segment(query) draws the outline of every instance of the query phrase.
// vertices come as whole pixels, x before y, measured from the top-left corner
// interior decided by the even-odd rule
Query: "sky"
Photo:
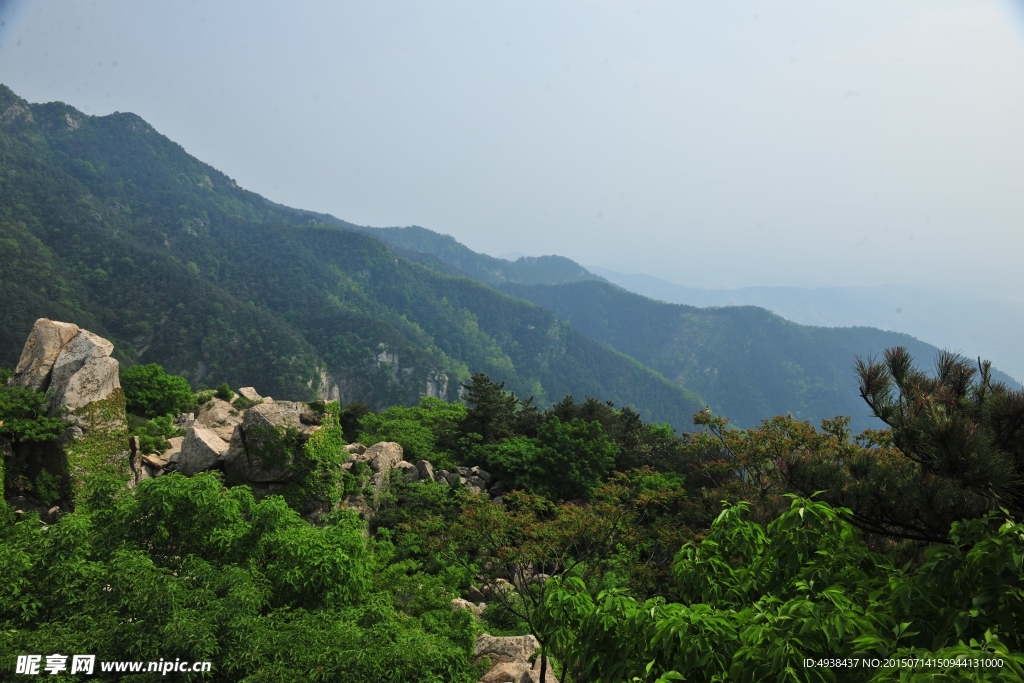
[[[304,2],[0,0],[0,81],[31,102],[62,100],[90,114],[136,112],[192,154],[271,200],[371,226],[419,225],[451,235],[474,250],[490,253],[556,254],[625,272],[646,273],[694,287],[915,285],[1024,300],[1024,0],[905,0],[721,2],[623,0],[482,2]]]

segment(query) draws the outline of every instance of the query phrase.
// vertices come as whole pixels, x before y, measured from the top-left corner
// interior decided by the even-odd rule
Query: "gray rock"
[[[468,477],[471,473],[470,468],[461,466],[455,468],[459,475],[463,477]]]
[[[531,676],[531,665],[527,662],[500,662],[493,667],[480,678],[478,683],[533,683]]]
[[[418,479],[420,480],[429,481],[434,480],[434,473],[432,464],[426,460],[420,460],[416,462],[416,466],[418,473]]]
[[[187,430],[195,424],[196,420],[194,413],[181,413],[176,418],[174,423],[176,427]]]
[[[470,485],[466,488],[470,495],[478,495],[482,493],[482,491],[479,487]]]
[[[199,412],[195,417],[195,422],[198,426],[209,429],[213,429],[225,427],[233,427],[242,423],[243,418],[241,413],[228,402],[215,397],[211,399],[200,407]]]
[[[467,485],[480,491],[487,490],[487,482],[480,477],[475,475],[470,475],[466,480]]]
[[[354,443],[346,445],[342,449],[351,454],[359,455],[363,455],[367,449],[363,444],[357,443]]]
[[[479,620],[483,612],[486,608],[486,604],[484,603],[477,604],[461,598],[454,598],[452,601],[452,605],[454,609],[467,609],[471,611],[476,619]]]
[[[503,496],[509,490],[503,482],[497,480],[490,488],[488,492],[492,497],[499,496]]]
[[[269,403],[265,402],[244,411],[241,423],[233,430],[224,460],[225,471],[228,476],[252,483],[285,483],[294,479],[298,474],[296,458],[302,456],[299,448],[319,426],[310,422],[320,418],[303,403],[282,401]],[[289,453],[280,453],[275,451],[279,446],[279,433],[289,429],[295,430],[298,437],[295,450]]]
[[[368,463],[370,467],[375,473],[386,472],[394,467],[403,460],[403,449],[398,443],[392,442],[381,442],[366,449],[362,456]]]
[[[537,639],[532,635],[497,637],[486,634],[482,634],[477,637],[474,652],[474,660],[477,661],[487,655],[493,663],[508,662],[528,662],[539,647]]]
[[[261,400],[262,398],[256,391],[253,387],[243,387],[238,390],[238,394],[251,401],[255,402]]]
[[[69,414],[97,401],[110,397],[116,390],[120,389],[118,361],[110,357],[89,358],[63,385],[51,384],[51,391],[56,385],[60,388],[51,395],[50,411],[52,415]]]
[[[228,443],[219,437],[214,431],[200,427],[192,426],[184,438],[178,460],[178,471],[188,476],[210,469],[222,459],[222,455],[228,450]]]
[[[77,325],[40,318],[35,322],[24,346],[13,376],[9,380],[8,385],[23,387],[36,392],[45,391],[49,385],[53,366],[62,350],[80,331]]]
[[[113,344],[109,341],[98,336],[86,330],[81,330],[63,347],[53,364],[47,393],[49,397],[49,404],[52,412],[64,402],[63,397],[73,376],[81,370],[89,361],[108,358],[113,350]]]
[[[484,488],[492,482],[493,476],[478,466],[473,466],[475,467],[470,468],[470,476],[475,476],[480,478],[485,484]]]
[[[418,481],[419,477],[418,469],[413,464],[403,460],[398,463],[394,468],[401,470],[403,474],[403,478],[408,482],[413,482]]]

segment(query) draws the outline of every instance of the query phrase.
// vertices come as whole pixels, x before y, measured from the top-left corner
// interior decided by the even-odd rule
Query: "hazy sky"
[[[373,226],[416,224],[452,235],[472,248],[489,253],[563,254],[587,264],[648,273],[692,286],[908,284],[961,287],[1024,298],[1024,5],[1020,0],[862,0],[846,2],[646,2],[270,2],[0,1],[0,81],[31,101],[63,100],[90,114],[135,111],[196,156],[270,199]]]

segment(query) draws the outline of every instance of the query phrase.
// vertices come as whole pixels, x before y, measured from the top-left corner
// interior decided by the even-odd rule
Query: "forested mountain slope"
[[[317,393],[379,406],[414,403],[424,393],[455,399],[459,382],[479,370],[545,405],[567,394],[596,396],[635,407],[648,419],[684,426],[702,403],[696,395],[621,354],[594,342],[544,310],[469,279],[447,275],[400,257],[385,244],[338,221],[277,205],[238,187],[230,178],[194,158],[133,114],[90,117],[60,102],[32,106],[3,87],[0,91],[0,295],[0,366],[13,366],[33,320],[45,316],[76,322],[115,341],[117,355],[125,364],[157,362],[199,386],[253,384],[267,394],[296,398]]]
[[[839,415],[852,415],[854,428],[879,427],[858,394],[854,366],[855,357],[876,354],[891,346],[905,346],[922,363],[929,364],[939,349],[904,334],[863,327],[827,328],[797,325],[756,306],[701,308],[656,301],[598,281],[549,286],[504,285],[502,290],[541,305],[591,337],[633,357],[672,380],[695,390],[708,401],[714,411],[748,427],[771,415],[792,413],[794,417],[814,422]],[[996,379],[1013,381],[1001,374]]]

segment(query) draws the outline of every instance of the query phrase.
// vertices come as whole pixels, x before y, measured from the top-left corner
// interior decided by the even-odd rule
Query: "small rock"
[[[367,449],[363,444],[359,443],[354,443],[346,445],[342,449],[351,454],[363,455]]]
[[[381,442],[368,448],[363,454],[372,470],[377,473],[381,472],[385,472],[396,466],[398,463],[403,461],[403,449],[398,443],[392,442]]]
[[[489,488],[488,493],[493,497],[497,496],[498,497],[502,496],[509,491],[503,482],[497,481]]]
[[[471,475],[465,480],[468,486],[477,488],[479,493],[479,490],[487,490],[487,483],[480,477],[475,475]]]
[[[504,504],[503,497],[501,496],[497,496],[492,499],[492,503],[499,505],[503,505]]]
[[[452,601],[453,608],[458,609],[468,609],[474,614],[474,618],[478,620],[480,619],[483,612],[486,608],[486,603],[475,604],[471,601],[460,598],[454,598]]]
[[[256,391],[253,387],[243,387],[238,390],[238,394],[243,397],[250,401],[256,402],[262,399],[262,397]]]
[[[216,397],[214,397],[202,406],[195,418],[195,423],[200,427],[211,429],[228,426],[232,428],[242,422],[243,418],[239,411],[228,402]]]
[[[482,602],[486,600],[485,596],[475,585],[471,585],[467,593],[467,597],[469,601],[476,602]]]
[[[493,475],[487,472],[478,466],[473,466],[475,467],[470,468],[470,475],[473,476],[479,477],[485,484],[484,488],[491,483],[493,479]]]
[[[41,515],[41,517],[46,524],[56,524],[64,515],[64,514],[59,506],[52,506],[46,511],[45,515]]]
[[[404,479],[409,482],[416,482],[419,478],[418,469],[413,464],[403,460],[396,464],[396,469],[402,470]]]
[[[470,495],[479,495],[482,491],[479,487],[475,486],[468,486],[467,489]]]
[[[193,426],[185,437],[181,446],[180,456],[178,460],[178,470],[188,477],[211,468],[221,459],[223,454],[228,450],[228,445],[214,430]]]
[[[187,430],[195,424],[196,420],[194,413],[180,413],[175,420],[175,426],[181,429]]]
[[[429,481],[434,480],[433,466],[428,460],[420,460],[416,462],[416,466],[419,480]]]

